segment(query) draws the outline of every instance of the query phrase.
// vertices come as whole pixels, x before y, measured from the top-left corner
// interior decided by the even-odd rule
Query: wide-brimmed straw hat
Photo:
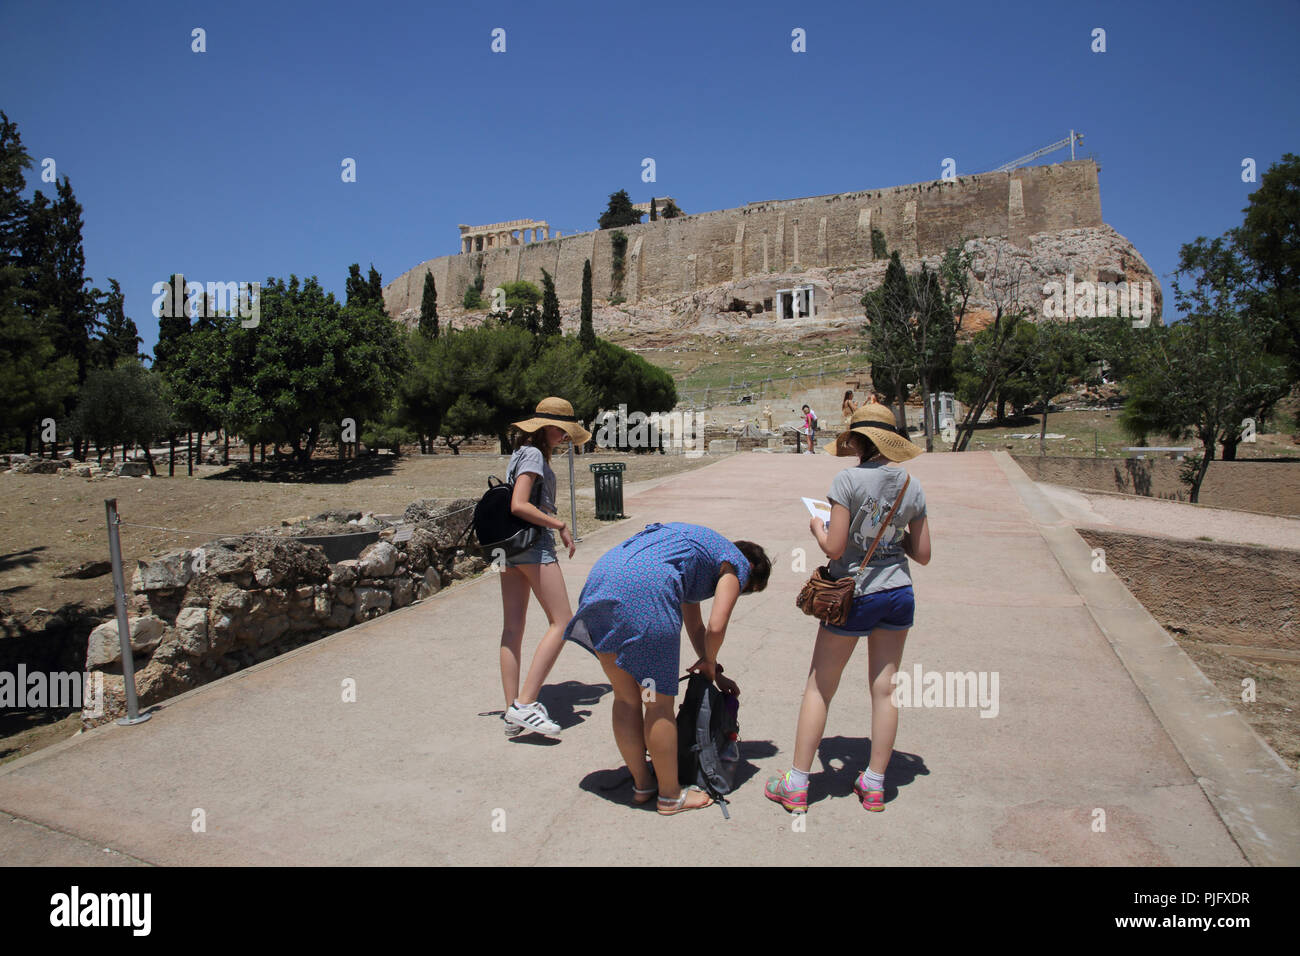
[[[580,445],[590,440],[592,434],[583,428],[574,414],[572,405],[567,401],[557,397],[549,397],[542,400],[536,407],[534,417],[523,421],[513,423],[516,428],[531,433],[548,425],[554,425],[564,430],[575,444]]]
[[[839,433],[835,441],[822,446],[826,452],[838,456],[850,456],[858,454],[848,442],[849,433],[856,432],[869,438],[880,452],[891,461],[898,462],[909,460],[923,453],[924,449],[915,444],[902,434],[896,425],[894,413],[885,405],[869,404],[861,407],[853,413],[849,430]]]

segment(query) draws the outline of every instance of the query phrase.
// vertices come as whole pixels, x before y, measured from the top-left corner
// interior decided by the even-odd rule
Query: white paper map
[[[828,524],[831,516],[831,503],[821,500],[804,497],[800,498],[808,510],[811,516],[818,517]]]

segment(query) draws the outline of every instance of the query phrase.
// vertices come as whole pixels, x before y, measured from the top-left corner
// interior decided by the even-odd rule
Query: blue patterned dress
[[[683,603],[697,603],[714,596],[722,561],[735,567],[742,591],[748,583],[751,565],[729,539],[706,527],[683,523],[653,524],[607,552],[596,562],[583,588],[577,612],[567,627],[564,637],[595,653],[615,653],[618,667],[660,694],[676,696],[679,675]]]

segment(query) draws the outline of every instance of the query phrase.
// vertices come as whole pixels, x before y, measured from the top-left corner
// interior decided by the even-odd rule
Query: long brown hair
[[[517,429],[518,435],[515,444],[515,451],[527,445],[539,448],[548,463],[552,457],[553,446],[548,443],[546,433],[546,426],[543,426],[532,432],[527,432]]]

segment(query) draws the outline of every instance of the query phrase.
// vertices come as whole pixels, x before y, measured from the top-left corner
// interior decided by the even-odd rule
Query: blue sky
[[[672,194],[688,213],[731,207],[751,201],[884,187],[939,178],[942,159],[954,157],[959,175],[982,172],[1080,129],[1084,154],[1099,160],[1103,217],[1136,245],[1165,285],[1182,243],[1238,225],[1252,185],[1241,181],[1242,158],[1255,158],[1260,175],[1298,142],[1300,2],[874,4],[870,3],[540,3],[142,2],[0,3],[0,106],[17,124],[34,163],[28,190],[39,187],[39,162],[51,156],[84,207],[87,274],[102,288],[117,277],[149,350],[157,339],[150,287],[176,270],[203,282],[314,274],[341,298],[348,263],[375,264],[387,282],[427,258],[457,252],[457,224],[536,217],[567,233],[592,228],[610,193],[625,187],[636,201]],[[642,157],[656,159],[657,183],[641,182]],[[357,160],[357,182],[340,181],[344,157]],[[790,51],[794,28],[806,30],[807,53]],[[194,27],[206,30],[206,53],[190,51]],[[491,52],[492,30],[506,30],[506,52]],[[1106,30],[1106,53],[1090,51],[1096,27]]]

